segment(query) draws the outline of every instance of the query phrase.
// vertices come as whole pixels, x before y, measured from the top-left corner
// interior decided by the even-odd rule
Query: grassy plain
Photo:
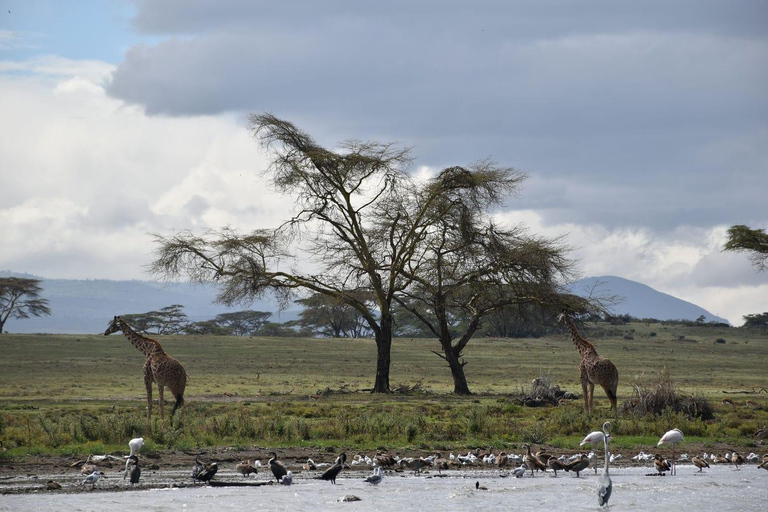
[[[473,339],[465,353],[467,378],[475,396],[454,397],[449,369],[432,351],[440,348],[435,340],[397,339],[392,346],[391,387],[415,388],[408,392],[380,396],[368,393],[375,369],[375,345],[372,340],[177,336],[159,338],[167,352],[181,361],[189,376],[185,407],[167,424],[145,425],[145,398],[142,372],[143,356],[122,335],[4,335],[0,336],[0,436],[8,457],[49,453],[70,454],[121,451],[129,438],[144,435],[149,450],[180,450],[222,446],[339,447],[362,450],[380,447],[421,450],[456,449],[478,446],[515,447],[525,441],[557,447],[576,446],[585,433],[598,428],[609,415],[607,399],[599,388],[595,392],[598,410],[591,419],[584,413],[581,399],[559,407],[530,409],[516,404],[512,395],[529,388],[531,380],[542,375],[566,390],[581,394],[578,378],[578,353],[564,333],[536,339]],[[601,355],[612,360],[620,371],[619,405],[633,393],[635,384],[647,386],[666,368],[680,393],[705,397],[715,406],[715,418],[706,422],[668,411],[659,416],[639,418],[627,414],[613,420],[618,448],[652,445],[667,428],[680,427],[688,439],[705,447],[720,443],[746,447],[755,442],[751,432],[768,424],[768,394],[759,390],[767,386],[768,333],[742,329],[635,323],[622,326],[585,326],[585,336],[591,339]],[[730,398],[734,405],[721,404],[722,398]],[[757,407],[744,405],[750,399]]]

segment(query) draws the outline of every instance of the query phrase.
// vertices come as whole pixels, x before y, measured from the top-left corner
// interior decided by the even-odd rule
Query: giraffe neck
[[[591,355],[597,355],[593,345],[580,336],[575,325],[570,317],[566,316],[565,321],[569,331],[571,339],[576,347],[582,359]]]
[[[164,351],[158,341],[147,338],[133,331],[127,323],[123,322],[120,325],[122,332],[131,343],[136,348],[147,356]]]

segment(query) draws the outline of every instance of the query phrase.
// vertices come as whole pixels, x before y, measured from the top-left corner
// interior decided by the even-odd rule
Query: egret
[[[599,506],[604,506],[608,504],[612,491],[612,482],[609,473],[609,463],[608,440],[609,436],[607,430],[611,427],[610,423],[606,421],[603,425],[604,439],[604,449],[605,455],[604,470],[598,481],[597,490],[598,502]]]
[[[672,445],[672,465],[671,474],[674,475],[676,474],[675,454],[675,445],[679,442],[684,441],[684,436],[680,429],[676,428],[665,433],[661,438],[657,444],[659,446],[666,443]]]

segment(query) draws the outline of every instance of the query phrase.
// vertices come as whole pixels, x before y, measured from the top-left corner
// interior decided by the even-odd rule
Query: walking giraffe
[[[611,409],[617,413],[617,390],[619,378],[618,371],[612,362],[598,355],[593,345],[580,336],[573,321],[568,314],[564,312],[559,316],[558,321],[565,324],[570,332],[570,336],[581,357],[581,361],[579,366],[580,380],[584,394],[585,408],[590,415],[593,409],[594,387],[597,383],[603,388],[611,403]]]
[[[164,408],[163,397],[164,387],[167,386],[176,400],[175,404],[171,412],[172,417],[178,408],[184,404],[183,396],[187,380],[186,372],[180,362],[166,353],[159,342],[136,333],[121,317],[116,315],[103,335],[107,336],[118,331],[122,332],[135,347],[147,356],[146,362],[143,366],[145,384],[147,395],[147,421],[150,422],[152,407],[152,383],[156,382],[158,386],[160,419],[162,423],[164,416]]]

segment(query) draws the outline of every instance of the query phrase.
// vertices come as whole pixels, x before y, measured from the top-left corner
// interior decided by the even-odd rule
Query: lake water
[[[0,510],[58,510],[77,511],[129,509],[133,511],[274,510],[310,511],[327,510],[393,511],[408,510],[439,511],[494,510],[598,510],[595,486],[598,478],[594,473],[583,472],[580,479],[567,472],[554,479],[551,473],[518,479],[510,476],[502,479],[496,471],[444,471],[445,477],[399,473],[386,474],[380,486],[372,486],[362,481],[366,473],[348,472],[340,477],[336,485],[295,474],[293,486],[272,485],[257,487],[197,487],[116,491],[100,491],[73,493],[41,492],[0,496]],[[610,510],[681,510],[689,506],[699,512],[732,510],[747,511],[768,510],[768,472],[750,465],[738,470],[720,465],[700,473],[692,465],[679,465],[677,476],[654,477],[646,476],[652,469],[636,467],[619,467],[612,469],[613,493],[610,502]],[[215,479],[236,481],[240,475],[221,473]],[[359,502],[338,502],[347,494],[361,498]],[[105,482],[123,485],[119,477],[110,474]],[[254,481],[267,481],[269,475],[262,471]],[[475,490],[477,480],[488,490]],[[79,485],[74,481],[65,484],[65,488]]]

